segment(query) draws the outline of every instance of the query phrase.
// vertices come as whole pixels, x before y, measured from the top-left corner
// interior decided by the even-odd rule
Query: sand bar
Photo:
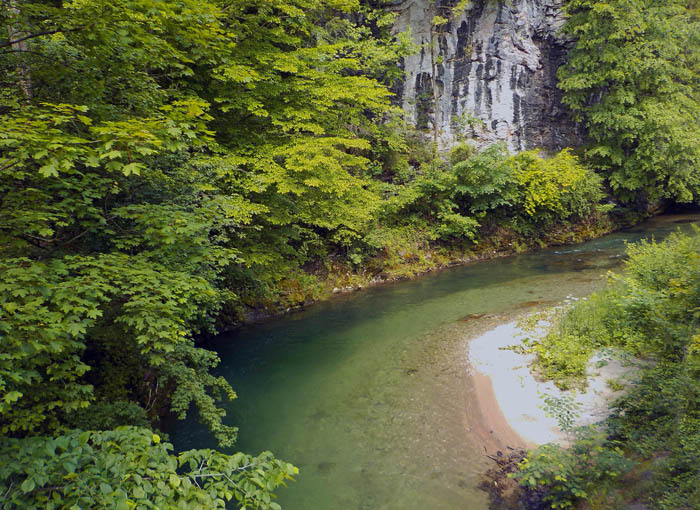
[[[609,402],[619,393],[612,390],[605,381],[631,372],[629,367],[624,367],[619,360],[610,360],[602,367],[597,367],[600,356],[594,358],[589,365],[589,384],[586,391],[562,392],[551,382],[537,381],[528,366],[532,360],[531,356],[504,349],[517,343],[523,335],[516,322],[510,322],[493,329],[469,341],[469,356],[480,409],[485,428],[501,438],[500,444],[504,446],[531,446],[552,442],[565,444],[569,436],[559,428],[557,420],[546,413],[543,407],[543,395],[559,397],[569,394],[580,404],[578,426],[602,421],[609,412]],[[518,436],[521,440],[518,445]]]

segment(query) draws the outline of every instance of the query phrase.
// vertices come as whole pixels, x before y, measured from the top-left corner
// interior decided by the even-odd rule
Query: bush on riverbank
[[[449,265],[516,253],[543,246],[581,242],[607,233],[615,228],[607,213],[612,205],[601,205],[604,195],[601,179],[567,149],[547,158],[534,151],[510,155],[503,144],[494,144],[480,151],[467,144],[454,149],[448,161],[425,159],[418,167],[397,173],[392,168],[379,176],[380,181],[373,184],[376,206],[362,233],[348,238],[342,247],[328,238],[316,247],[316,251],[299,261],[300,270],[291,268],[277,279],[263,279],[263,284],[250,286],[240,290],[242,316],[251,308],[263,308],[270,313],[300,306],[328,296],[338,290],[350,290],[380,281],[407,278]],[[405,160],[414,160],[408,152]]]
[[[608,288],[590,300],[578,302],[559,319],[549,335],[532,347],[537,356],[536,366],[555,380],[571,381],[572,375],[579,376],[580,362],[602,346],[610,346],[643,360],[637,381],[614,405],[614,412],[601,427],[604,434],[596,445],[590,445],[578,438],[567,451],[545,445],[530,453],[516,477],[526,489],[543,486],[549,489],[545,498],[554,508],[562,508],[582,499],[608,509],[629,501],[649,502],[664,510],[694,508],[700,505],[700,338],[698,331],[700,292],[700,229],[692,235],[675,234],[662,243],[643,242],[629,247],[625,272],[612,278]],[[621,452],[637,466],[626,476],[620,476],[623,471],[615,467],[623,464]],[[574,345],[578,345],[573,365],[567,361]]]

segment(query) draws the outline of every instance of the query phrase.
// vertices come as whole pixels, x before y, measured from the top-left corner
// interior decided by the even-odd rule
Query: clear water
[[[313,306],[296,314],[219,336],[206,347],[217,351],[223,361],[216,372],[226,377],[240,397],[227,406],[229,421],[241,428],[236,449],[254,454],[267,449],[301,468],[297,481],[279,492],[279,502],[285,510],[367,509],[436,510],[487,509],[486,495],[476,488],[480,474],[489,466],[479,434],[474,433],[481,419],[476,408],[468,358],[469,337],[521,313],[561,302],[565,297],[587,295],[602,285],[604,273],[621,266],[625,244],[653,234],[658,240],[677,228],[689,229],[689,222],[700,221],[700,215],[662,216],[634,229],[576,246],[552,249],[454,268],[406,282],[380,286]],[[177,424],[170,433],[177,449],[215,447],[213,440],[194,419]]]

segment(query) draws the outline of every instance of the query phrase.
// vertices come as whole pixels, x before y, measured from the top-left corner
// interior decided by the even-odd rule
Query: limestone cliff
[[[461,138],[471,139],[480,145],[503,139],[512,151],[534,148],[556,149],[577,144],[581,135],[560,100],[562,95],[556,86],[556,70],[565,61],[569,42],[558,33],[564,22],[561,0],[472,0],[465,10],[454,14],[451,8],[457,0],[396,0],[391,8],[398,13],[396,30],[410,29],[414,41],[422,50],[404,60],[405,80],[399,93],[401,102],[410,119],[420,128],[431,130],[433,117],[437,115],[440,148],[445,148]],[[450,19],[434,36],[437,79],[433,79],[431,60],[431,21],[437,13]],[[439,108],[434,112],[433,82],[436,83]]]

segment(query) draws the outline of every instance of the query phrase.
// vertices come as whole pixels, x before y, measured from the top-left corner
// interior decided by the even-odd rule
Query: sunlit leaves
[[[139,163],[134,161],[162,150],[171,151],[178,150],[209,136],[204,121],[211,119],[206,114],[206,104],[199,100],[178,101],[162,107],[156,116],[148,118],[133,118],[128,121],[107,121],[95,124],[79,112],[88,112],[88,107],[62,104],[44,104],[37,108],[24,108],[16,110],[5,116],[0,141],[1,156],[0,163],[4,177],[24,178],[38,165],[38,173],[44,177],[58,177],[60,173],[74,173],[85,167],[92,168],[102,166],[107,170],[121,172],[127,175],[134,173]]]
[[[218,356],[194,345],[197,333],[211,330],[223,305],[229,307],[223,321],[232,322],[246,292],[277,285],[313,257],[356,242],[373,219],[380,201],[367,174],[371,153],[388,135],[380,125],[396,113],[386,85],[401,74],[394,65],[407,46],[404,38],[391,35],[392,14],[376,12],[354,0],[291,0],[223,2],[153,0],[76,0],[56,4],[21,2],[11,28],[30,35],[30,52],[0,53],[0,81],[4,85],[0,153],[0,252],[4,279],[1,284],[0,429],[12,438],[61,433],[75,426],[111,428],[124,423],[155,424],[168,409],[182,419],[193,407],[222,446],[232,446],[237,429],[225,423],[219,400],[236,398],[226,380],[210,375]],[[200,471],[219,454],[191,452],[165,468],[155,461],[161,454],[144,433],[115,431],[43,440],[50,451],[39,478],[18,467],[2,493],[23,506],[189,507],[218,507],[233,499],[242,508],[278,509],[270,492],[295,471],[264,454],[259,462],[242,454],[226,459],[226,477]],[[82,456],[91,447],[94,460],[121,443],[133,455],[92,466]],[[19,68],[30,70],[33,88],[29,97],[17,89]],[[61,489],[43,490],[55,473]],[[139,471],[146,451],[151,463],[148,474]],[[16,442],[18,449],[40,444],[40,439]],[[191,461],[198,476],[183,476]],[[0,27],[10,21],[3,10]]]
[[[57,105],[45,104],[38,108],[26,107],[11,112],[4,117],[0,138],[0,191],[3,195],[3,203],[0,209],[0,236],[5,242],[1,250],[34,244],[44,248],[102,229],[107,222],[107,210],[97,202],[107,200],[121,191],[121,180],[147,171],[152,157],[157,154],[177,152],[207,140],[205,105],[200,101],[176,101],[149,118],[133,118],[129,122],[115,121],[94,123],[86,121],[83,113],[89,113],[85,107],[61,104]]]
[[[603,198],[600,178],[589,169],[582,165],[568,148],[549,158],[538,157],[537,151],[522,152],[511,159],[515,170],[514,177],[518,184],[518,200],[526,214],[536,221],[546,222],[575,217],[582,218],[594,213],[596,204]]]

